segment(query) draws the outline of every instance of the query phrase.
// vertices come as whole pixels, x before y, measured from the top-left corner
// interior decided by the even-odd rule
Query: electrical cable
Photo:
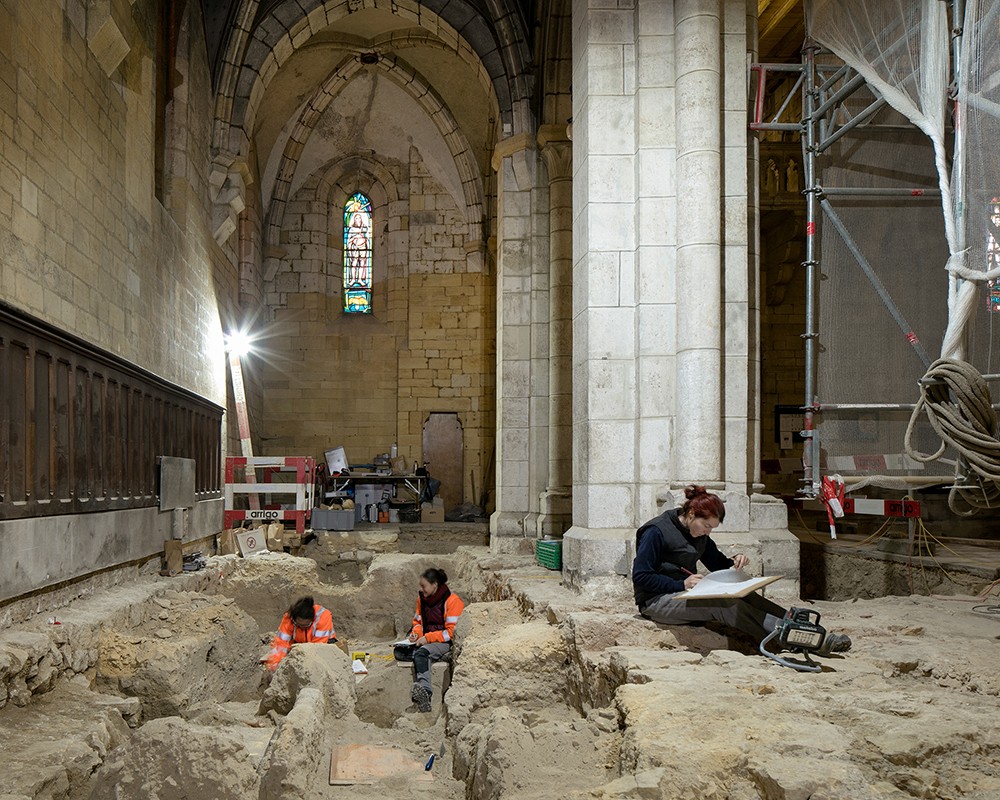
[[[801,526],[804,529],[803,533],[816,543],[824,546],[833,545],[845,547],[861,547],[881,537],[883,530],[894,522],[894,518],[886,517],[881,526],[872,533],[859,542],[850,542],[842,539],[826,540],[814,536],[802,517],[798,509],[795,509],[796,516]]]
[[[996,438],[998,422],[989,389],[981,374],[968,362],[951,359],[938,359],[930,367],[920,383],[920,395],[907,426],[904,442],[908,456],[924,463],[938,459],[950,445],[960,453],[956,465],[956,483],[950,490],[948,502],[952,511],[961,516],[971,516],[981,509],[1000,507],[1000,441]],[[941,440],[940,448],[932,455],[923,454],[911,446],[911,435],[921,413],[925,413],[930,424]]]
[[[766,647],[767,643],[779,635],[779,629],[776,628],[766,635],[764,639],[759,643],[758,649],[761,654],[783,666],[791,668],[797,671],[806,672],[820,672],[823,667],[810,659],[808,651],[802,650],[804,661],[795,661],[783,658],[776,653],[769,651]]]

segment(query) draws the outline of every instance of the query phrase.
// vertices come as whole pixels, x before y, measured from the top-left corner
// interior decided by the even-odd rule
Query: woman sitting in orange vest
[[[303,643],[318,643],[337,642],[331,612],[320,605],[314,603],[313,597],[302,597],[294,602],[282,618],[278,632],[273,641],[271,651],[267,660],[267,669],[273,672],[281,661],[288,655],[291,645]]]
[[[456,623],[464,608],[464,603],[457,595],[452,593],[447,585],[447,575],[442,569],[430,568],[423,572],[419,581],[419,590],[413,624],[408,638],[416,647],[413,654],[414,682],[411,691],[411,698],[421,712],[429,712],[431,708],[432,687],[431,678],[431,664],[441,659],[450,652]]]

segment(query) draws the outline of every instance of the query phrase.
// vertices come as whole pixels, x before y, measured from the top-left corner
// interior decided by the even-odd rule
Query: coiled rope
[[[987,383],[979,372],[967,362],[942,358],[932,363],[920,384],[921,394],[907,426],[905,444],[908,456],[925,463],[938,459],[950,445],[958,452],[955,483],[949,494],[949,506],[957,515],[970,516],[980,509],[1000,507],[1000,442],[997,438],[998,422]],[[926,413],[927,419],[941,440],[941,445],[935,454],[927,455],[916,451],[910,444],[911,434],[922,411]]]

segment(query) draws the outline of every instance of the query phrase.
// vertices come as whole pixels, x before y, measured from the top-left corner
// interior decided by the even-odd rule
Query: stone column
[[[751,556],[753,569],[791,577],[776,591],[797,591],[797,543],[785,529],[782,503],[755,493],[754,477],[758,460],[756,372],[758,359],[756,258],[750,232],[756,230],[746,124],[746,59],[755,39],[755,0],[637,0],[627,8],[610,7],[600,0],[574,0],[573,190],[574,290],[573,369],[573,525],[564,538],[564,581],[571,585],[627,578],[632,563],[635,527],[660,511],[680,504],[684,485],[696,481],[721,494],[728,505],[721,546],[730,553],[742,550]]]
[[[575,585],[597,575],[627,574],[629,566],[623,543],[633,533],[636,477],[637,409],[636,253],[637,241],[635,189],[637,118],[636,99],[636,8],[609,7],[599,0],[574,0],[573,5],[573,462],[573,525],[563,539],[564,578]]]
[[[572,524],[572,206],[572,147],[565,135],[565,126],[547,125],[540,130],[538,139],[548,176],[549,201],[548,346],[548,457],[547,485],[540,499],[540,514],[537,527],[537,536],[563,534]]]
[[[637,379],[639,429],[637,433],[637,490],[632,522],[636,526],[653,516],[665,481],[674,473],[675,452],[685,444],[675,438],[674,429],[678,412],[675,395],[677,309],[679,304],[676,287],[678,208],[686,199],[679,189],[676,174],[677,140],[674,111],[677,101],[675,66],[675,31],[673,3],[642,0],[638,3],[636,87],[637,104],[640,115],[637,134],[638,161],[635,180],[638,214],[636,303],[638,310],[638,350]]]
[[[674,475],[677,482],[710,484],[718,488],[722,470],[722,300],[721,193],[722,171],[720,106],[721,102],[720,26],[720,0],[676,0],[673,37],[676,43],[676,181],[682,201],[677,203],[676,288],[677,304],[675,394],[676,398]]]
[[[758,279],[757,248],[751,232],[756,230],[756,157],[746,127],[747,102],[744,82],[746,57],[755,49],[756,4],[745,0],[675,0],[677,173],[678,194],[677,231],[677,339],[675,457],[669,484],[658,496],[660,509],[683,503],[683,485],[700,482],[723,497],[728,512],[718,538],[725,552],[748,552],[755,570],[787,576],[770,594],[796,596],[798,591],[798,542],[788,532],[785,504],[761,493],[755,481],[759,462],[759,398],[757,390],[759,363]]]
[[[541,367],[534,328],[538,323],[536,290],[539,281],[534,274],[538,261],[535,252],[538,247],[533,214],[537,176],[537,152],[533,135],[521,134],[498,142],[492,162],[497,175],[497,402],[496,509],[491,518],[491,548],[497,552],[532,553],[539,496],[544,484],[536,465],[539,443],[548,444],[532,412],[538,413],[538,373]],[[547,353],[548,337],[546,329],[544,340]]]

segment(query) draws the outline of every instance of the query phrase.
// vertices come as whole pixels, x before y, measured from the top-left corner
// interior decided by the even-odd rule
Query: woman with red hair
[[[786,614],[785,609],[753,591],[743,598],[708,599],[689,602],[675,596],[692,588],[704,577],[696,572],[699,560],[710,571],[745,567],[749,559],[742,553],[729,558],[720,551],[710,535],[726,516],[722,499],[700,486],[691,485],[685,488],[686,501],[680,508],[669,510],[640,527],[636,535],[636,553],[632,573],[635,599],[642,616],[662,624],[689,624],[715,620],[760,640],[770,633]],[[846,651],[851,647],[851,640],[844,634],[828,634],[820,652]]]

